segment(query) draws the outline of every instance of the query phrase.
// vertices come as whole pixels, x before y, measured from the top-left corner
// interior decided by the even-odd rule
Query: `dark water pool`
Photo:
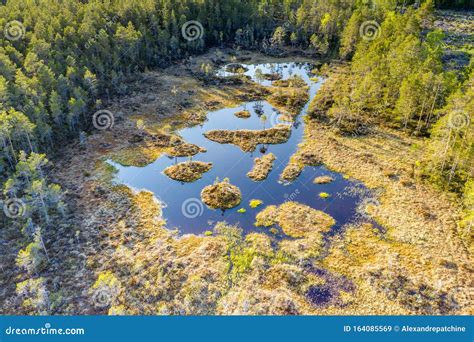
[[[216,143],[204,138],[203,133],[216,129],[263,129],[263,123],[255,110],[262,109],[267,117],[266,128],[280,122],[278,111],[265,101],[244,103],[241,107],[223,109],[208,113],[208,119],[203,125],[183,129],[177,132],[185,141],[207,148],[207,152],[196,155],[192,159],[213,163],[213,168],[199,180],[193,183],[182,183],[170,179],[162,173],[165,168],[176,163],[176,159],[163,156],[145,167],[125,167],[113,162],[109,161],[117,170],[115,181],[137,190],[145,189],[153,192],[159,201],[164,203],[163,213],[169,228],[177,228],[182,234],[191,233],[199,234],[212,228],[216,222],[221,221],[239,225],[247,232],[261,230],[254,226],[256,214],[267,205],[273,204],[277,205],[289,200],[296,201],[323,211],[334,217],[337,223],[333,231],[338,231],[341,226],[358,218],[358,206],[364,198],[370,196],[369,192],[362,184],[346,179],[342,175],[327,170],[324,166],[316,167],[306,167],[298,179],[288,185],[279,184],[279,177],[290,157],[297,149],[297,145],[302,141],[304,128],[304,118],[309,102],[293,124],[291,137],[286,143],[278,145],[266,145],[267,153],[272,152],[277,158],[272,171],[266,180],[259,182],[254,182],[245,175],[253,166],[253,159],[262,155],[259,145],[254,153],[244,153],[236,146]],[[213,183],[217,179],[229,178],[231,183],[239,187],[242,193],[242,202],[240,206],[224,212],[207,208],[200,200],[200,192],[204,187]],[[311,68],[310,64],[281,63],[279,64],[247,65],[247,75],[254,77],[258,67],[263,73],[280,72],[285,80],[292,75],[299,75],[310,85],[310,100],[314,97],[323,81],[312,82],[310,72]],[[323,185],[313,184],[313,178],[323,175],[331,175],[336,181]],[[251,112],[251,117],[247,119],[235,118],[234,113],[245,108]],[[248,202],[253,199],[262,200],[264,204],[256,209],[251,209]],[[319,192],[327,192],[332,196],[326,200],[319,197]],[[236,211],[241,208],[248,209],[244,214]],[[177,162],[183,162],[190,158],[177,158]],[[263,84],[270,85],[267,80]]]

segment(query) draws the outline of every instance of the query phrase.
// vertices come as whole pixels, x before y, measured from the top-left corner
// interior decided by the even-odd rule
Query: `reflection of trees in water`
[[[261,101],[257,101],[254,105],[253,108],[255,112],[259,117],[264,114],[263,105]]]

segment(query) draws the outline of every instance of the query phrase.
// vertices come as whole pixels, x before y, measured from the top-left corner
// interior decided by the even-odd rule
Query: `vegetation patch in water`
[[[318,176],[320,177],[316,177],[313,181],[314,184],[327,184],[333,182],[334,180],[335,179],[330,176]]]
[[[271,128],[263,130],[214,130],[204,133],[204,136],[208,139],[212,141],[224,144],[231,143],[241,148],[245,152],[253,152],[259,144],[278,144],[285,143],[289,138],[291,134],[291,126],[283,124],[279,124]]]
[[[285,80],[276,80],[272,82],[272,86],[277,87],[284,87],[306,88],[307,86],[306,82],[300,77],[298,76],[294,76]]]
[[[316,166],[321,163],[320,159],[313,152],[301,150],[302,152],[299,151],[290,158],[289,162],[285,168],[280,176],[280,181],[285,182],[290,182],[296,179],[300,175],[303,170],[305,166]]]
[[[282,76],[278,73],[267,73],[263,74],[263,79],[270,81],[273,81],[280,80]]]
[[[264,201],[256,199],[252,199],[249,203],[249,205],[252,209],[256,208],[264,203],[262,202]]]
[[[286,202],[277,207],[273,205],[267,207],[258,214],[257,215],[255,225],[268,227],[277,224],[280,226],[285,234],[291,237],[297,238],[306,237],[314,233],[320,233],[328,231],[335,224],[335,220],[330,216],[323,212],[302,204],[295,202]]]
[[[268,175],[271,171],[273,166],[273,162],[274,162],[276,158],[273,153],[268,153],[270,154],[265,155],[260,158],[256,158],[254,161],[254,166],[251,171],[247,173],[248,177],[255,181],[262,181],[266,179]]]
[[[196,154],[206,152],[206,149],[198,146],[194,144],[186,143],[182,143],[172,147],[167,153],[169,156],[176,157],[190,157],[196,155]]]
[[[164,172],[169,178],[179,181],[184,182],[193,182],[201,178],[203,174],[209,171],[212,167],[212,163],[208,163],[199,161],[188,161],[171,166],[165,169]]]
[[[325,199],[329,198],[330,196],[331,195],[325,192],[321,192],[319,195],[320,198]]]
[[[234,185],[230,184],[229,180],[225,179],[221,182],[218,182],[212,185],[205,187],[201,192],[201,198],[204,203],[211,208],[216,209],[230,209],[235,207],[239,205],[242,197],[240,189]]]
[[[268,98],[268,102],[279,109],[292,115],[298,115],[309,99],[308,86],[300,77],[295,77],[285,81],[274,81],[273,84],[275,87],[273,93]]]
[[[226,66],[226,71],[232,73],[237,73],[241,72],[244,73],[250,70],[241,64],[235,63],[233,63]]]
[[[241,118],[249,118],[251,117],[251,113],[247,110],[241,110],[243,111],[239,111],[234,114],[236,117]]]

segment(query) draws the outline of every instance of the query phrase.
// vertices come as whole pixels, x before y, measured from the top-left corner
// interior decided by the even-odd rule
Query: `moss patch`
[[[203,174],[209,171],[212,167],[212,163],[208,163],[199,161],[188,161],[171,166],[165,169],[164,172],[169,178],[179,181],[186,182],[193,182],[201,178]]]
[[[239,188],[231,184],[226,180],[222,182],[218,183],[205,187],[201,193],[201,198],[204,203],[211,208],[216,209],[230,209],[235,207],[239,205],[241,201],[241,193]]]
[[[272,171],[273,163],[276,158],[273,153],[268,153],[270,154],[265,155],[260,158],[256,158],[254,161],[254,165],[253,169],[249,172],[247,174],[248,177],[255,181],[262,181],[267,178],[268,174]]]
[[[279,124],[269,129],[263,130],[214,130],[204,133],[205,137],[212,141],[224,144],[233,144],[240,147],[245,152],[249,152],[254,151],[259,144],[278,144],[285,143],[289,138],[291,134],[291,126],[283,124]]]

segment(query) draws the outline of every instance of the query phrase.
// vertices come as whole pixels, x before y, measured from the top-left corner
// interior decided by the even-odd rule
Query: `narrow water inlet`
[[[330,171],[324,166],[306,167],[298,178],[290,184],[280,184],[279,177],[298,145],[303,140],[304,128],[304,116],[312,99],[320,88],[324,80],[313,81],[311,73],[312,65],[307,63],[272,63],[268,64],[244,65],[248,70],[244,73],[254,80],[257,69],[264,73],[281,73],[283,80],[297,74],[309,85],[309,101],[292,124],[290,138],[286,143],[275,145],[265,145],[265,153],[272,153],[277,157],[272,170],[265,181],[256,182],[248,178],[246,174],[252,169],[255,158],[261,156],[260,145],[253,153],[245,153],[239,147],[229,144],[221,144],[208,140],[203,134],[211,130],[264,129],[259,114],[262,110],[268,119],[265,128],[281,123],[278,110],[265,101],[253,101],[234,108],[226,108],[208,113],[207,120],[204,124],[182,129],[175,132],[187,142],[205,148],[207,152],[197,154],[192,159],[213,163],[213,168],[200,179],[192,183],[183,183],[170,179],[162,171],[173,164],[188,160],[188,158],[170,158],[164,155],[145,167],[126,167],[112,161],[107,161],[118,170],[115,177],[115,183],[124,184],[136,190],[147,190],[153,192],[158,200],[164,204],[163,215],[167,222],[167,227],[171,229],[177,228],[183,234],[190,233],[199,234],[212,229],[217,222],[222,221],[240,226],[245,232],[266,230],[254,226],[256,214],[267,205],[278,205],[286,201],[295,201],[325,212],[333,217],[337,221],[332,231],[337,231],[344,225],[357,219],[357,206],[365,197],[370,196],[370,191],[360,183],[345,178],[340,174]],[[232,184],[240,188],[242,195],[242,202],[238,207],[225,211],[208,209],[201,201],[200,192],[205,186],[213,184],[216,179],[228,178]],[[313,184],[314,177],[328,175],[335,180],[327,184]],[[248,110],[252,115],[248,118],[238,118],[233,114],[242,110]],[[263,205],[252,209],[248,202],[253,199],[263,200]],[[323,191],[331,196],[323,199],[318,195]],[[259,81],[264,85],[271,85],[270,81]],[[219,75],[225,77],[228,73],[221,71]],[[246,212],[238,212],[242,208],[246,208]]]

